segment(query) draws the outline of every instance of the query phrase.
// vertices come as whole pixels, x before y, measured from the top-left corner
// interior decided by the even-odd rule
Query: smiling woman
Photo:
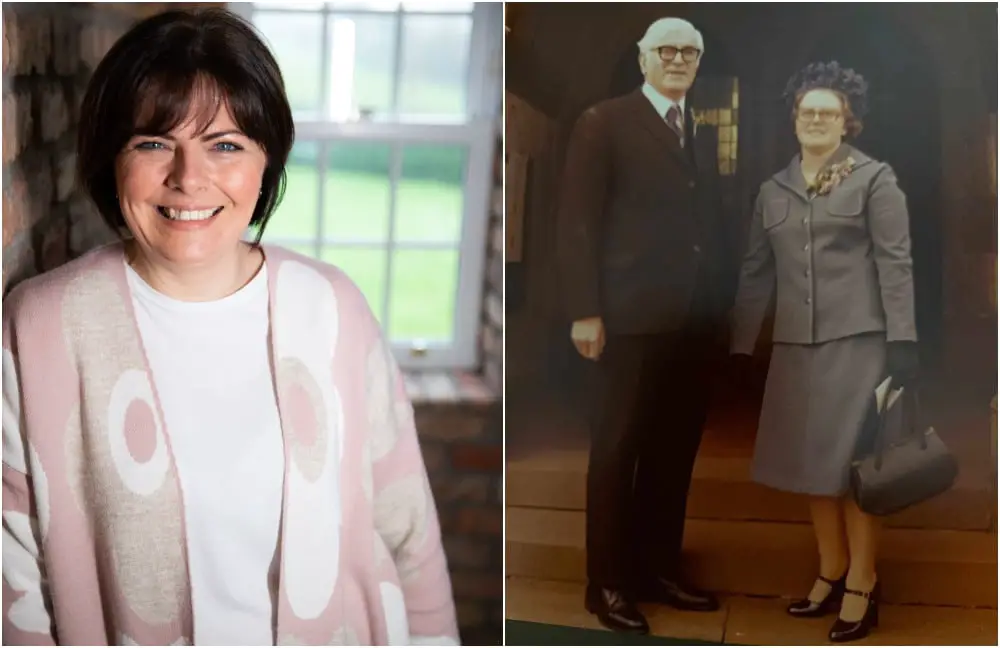
[[[214,8],[196,13],[169,11],[138,24],[110,50],[91,78],[80,115],[79,172],[83,186],[122,240],[17,286],[3,303],[3,629],[5,642],[19,644],[119,645],[456,644],[456,618],[437,516],[401,372],[362,291],[338,268],[259,241],[283,194],[294,127],[282,76],[271,54],[248,22]],[[257,229],[257,241],[243,240],[248,227]]]

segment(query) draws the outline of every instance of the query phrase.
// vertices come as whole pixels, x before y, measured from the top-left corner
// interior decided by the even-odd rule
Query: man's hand
[[[571,338],[578,352],[585,358],[591,360],[597,360],[602,353],[605,343],[605,332],[602,319],[598,316],[573,322],[571,330]]]

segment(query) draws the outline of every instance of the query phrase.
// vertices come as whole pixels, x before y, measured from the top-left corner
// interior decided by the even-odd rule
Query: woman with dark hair
[[[786,94],[800,148],[790,165],[763,183],[757,197],[733,315],[732,355],[751,356],[772,295],[776,297],[772,352],[753,460],[753,479],[774,488],[808,495],[820,558],[820,574],[807,598],[789,605],[789,614],[805,617],[821,616],[841,608],[829,638],[837,643],[865,637],[878,622],[878,585],[876,574],[877,522],[859,509],[848,488],[852,458],[865,451],[875,389],[889,374],[895,387],[909,385],[916,379],[917,361],[911,252],[906,201],[891,168],[842,141],[860,134],[868,86],[860,75],[835,63],[809,65],[789,81]]]
[[[285,186],[285,164],[295,135],[279,66],[250,25],[226,11],[170,12],[140,22],[114,45],[95,71],[81,106],[78,170],[83,186],[122,240],[17,286],[3,307],[3,629],[5,643],[91,645],[458,643],[455,614],[436,512],[401,374],[359,289],[337,268],[258,242]],[[244,241],[248,227],[256,230],[256,242]]]

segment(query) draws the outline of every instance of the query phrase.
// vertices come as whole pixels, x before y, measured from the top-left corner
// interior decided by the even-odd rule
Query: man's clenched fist
[[[605,331],[601,317],[593,317],[572,322],[571,337],[575,347],[584,358],[591,360],[597,360],[602,353],[605,343]]]

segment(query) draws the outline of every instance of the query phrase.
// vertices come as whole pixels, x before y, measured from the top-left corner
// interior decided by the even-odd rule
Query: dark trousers
[[[692,318],[686,329],[672,334],[610,337],[592,375],[591,443],[587,487],[587,565],[589,582],[599,586],[629,590],[641,585],[640,578],[677,577],[691,475],[708,410],[718,327],[705,318]]]

